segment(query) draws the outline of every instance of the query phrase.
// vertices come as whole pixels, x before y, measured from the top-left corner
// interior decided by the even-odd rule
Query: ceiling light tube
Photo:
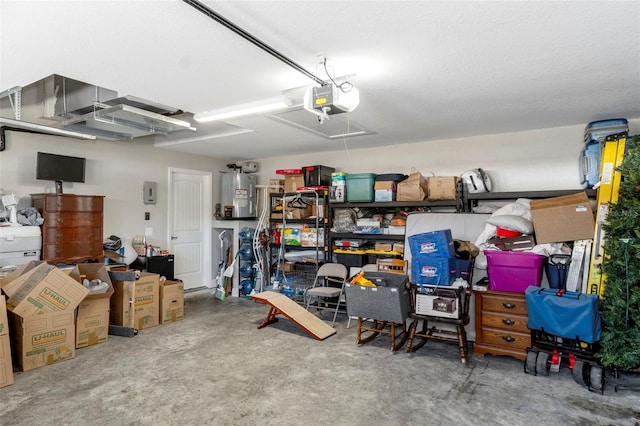
[[[268,100],[244,104],[226,108],[199,113],[194,114],[194,120],[198,122],[207,122],[224,120],[232,118],[268,112],[283,109],[289,107],[290,104],[281,99],[271,99]]]

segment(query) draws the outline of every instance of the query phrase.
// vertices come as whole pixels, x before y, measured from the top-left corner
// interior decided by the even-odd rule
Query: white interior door
[[[183,281],[185,290],[211,286],[212,282],[212,272],[211,259],[212,177],[210,172],[169,168],[169,193],[168,232],[169,240],[168,245],[175,257],[174,266],[174,277]]]

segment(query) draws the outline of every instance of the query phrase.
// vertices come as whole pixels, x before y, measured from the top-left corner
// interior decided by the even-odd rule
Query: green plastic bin
[[[369,173],[360,173],[356,174],[346,174],[346,197],[348,202],[370,202],[374,201],[374,186],[375,174]]]

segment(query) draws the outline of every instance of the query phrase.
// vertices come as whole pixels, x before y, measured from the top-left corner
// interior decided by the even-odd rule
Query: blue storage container
[[[408,238],[412,256],[429,255],[441,257],[455,257],[455,250],[451,232],[451,229],[446,229],[412,235]]]
[[[425,284],[450,286],[455,276],[455,258],[442,257],[425,255],[417,256],[412,255],[411,278],[412,282],[416,284]]]
[[[585,129],[584,137],[585,143],[593,141],[603,142],[607,136],[625,132],[628,134],[628,121],[622,117],[617,119],[614,119],[595,121],[588,124]]]
[[[588,188],[592,188],[599,180],[600,168],[602,152],[602,143],[595,140],[588,142],[583,149],[579,163],[581,176],[581,183]]]

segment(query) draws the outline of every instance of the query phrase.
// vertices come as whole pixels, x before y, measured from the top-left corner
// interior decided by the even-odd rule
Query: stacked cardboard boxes
[[[75,310],[89,291],[66,273],[51,265],[42,263],[29,269],[29,266],[19,269],[24,273],[9,282],[3,282],[3,290],[9,297],[6,305],[9,312],[12,345],[17,365],[25,371],[73,358],[75,354]]]

